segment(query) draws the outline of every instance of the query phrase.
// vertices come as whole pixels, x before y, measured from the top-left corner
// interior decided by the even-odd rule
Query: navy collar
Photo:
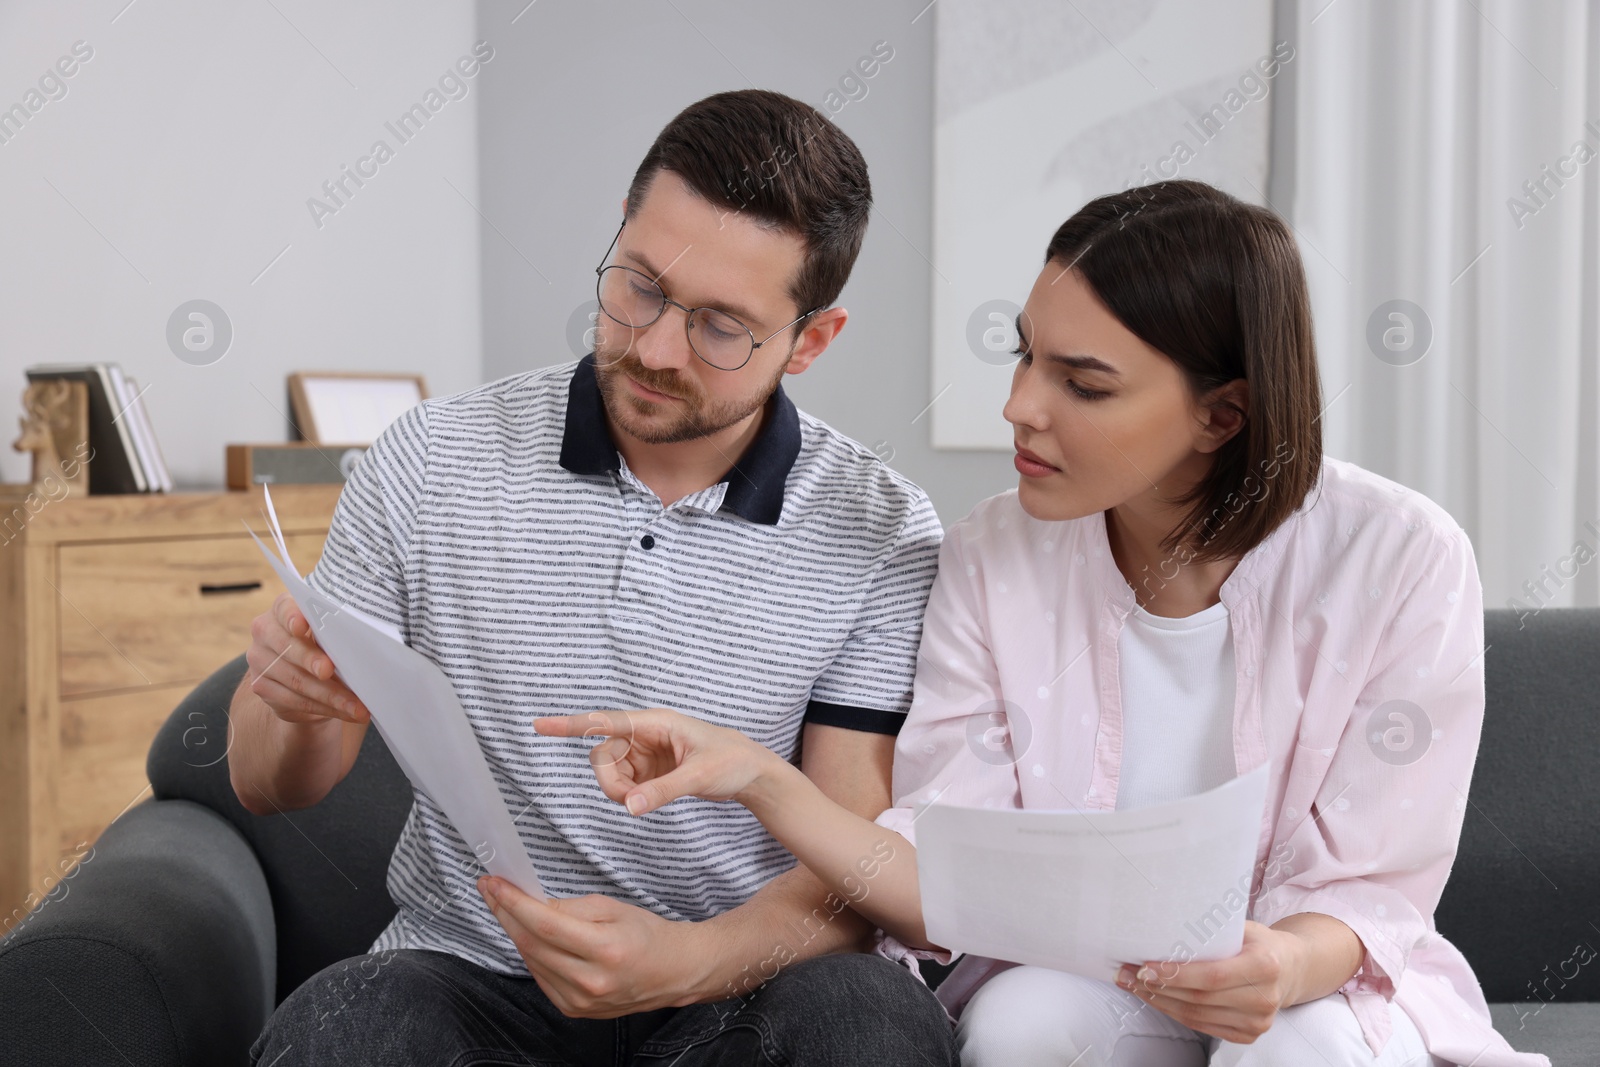
[[[757,524],[776,525],[780,519],[786,480],[800,451],[801,439],[797,409],[779,384],[769,401],[762,426],[745,452],[720,480],[728,486],[719,510],[731,512]],[[595,356],[592,352],[579,361],[570,383],[560,461],[561,466],[574,474],[593,475],[620,470],[620,457],[610,432],[595,369]]]

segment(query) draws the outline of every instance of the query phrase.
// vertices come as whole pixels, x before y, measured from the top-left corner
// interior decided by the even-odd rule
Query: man
[[[543,903],[484,873],[479,858],[427,796],[419,792],[391,862],[387,885],[399,911],[367,955],[327,967],[284,1001],[251,1051],[253,1063],[846,1064],[955,1063],[945,1013],[911,973],[870,952],[874,931],[775,842],[743,807],[688,798],[637,819],[601,793],[588,760],[589,740],[538,736],[534,716],[665,706],[739,729],[800,765],[831,797],[871,819],[888,806],[893,739],[908,706],[923,612],[943,531],[924,493],[853,441],[793,407],[779,381],[807,369],[845,325],[848,312],[833,306],[859,250],[871,201],[866,166],[853,142],[812,108],[774,92],[719,93],[684,110],[657,137],[630,185],[618,234],[601,267],[595,351],[581,361],[516,375],[411,409],[376,440],[344,488],[312,588],[390,623],[451,677],[551,900]],[[350,769],[370,720],[285,596],[254,623],[248,673],[232,703],[231,781],[243,805],[259,815],[316,804]]]

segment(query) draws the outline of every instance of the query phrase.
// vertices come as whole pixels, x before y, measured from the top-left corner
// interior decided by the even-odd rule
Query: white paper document
[[[917,857],[926,934],[933,943],[951,950],[1113,981],[1120,964],[1150,960],[1217,959],[1235,956],[1241,948],[1255,857],[1263,817],[1268,766],[1263,765],[1208,792],[1179,801],[1126,811],[1093,812],[973,808],[931,803],[916,814]]]
[[[372,713],[372,721],[407,778],[443,810],[488,873],[504,878],[534,898],[547,898],[451,681],[431,660],[407,646],[393,627],[311,589],[291,561],[267,488],[263,486],[271,532],[282,560],[250,532],[310,624],[317,641],[335,665],[337,674]]]

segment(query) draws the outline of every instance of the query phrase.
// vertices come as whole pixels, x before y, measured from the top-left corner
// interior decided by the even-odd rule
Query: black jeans
[[[903,967],[879,956],[859,953],[823,956],[791,964],[748,996],[603,1020],[566,1018],[553,1006],[532,978],[502,975],[445,952],[414,949],[359,956],[330,965],[300,986],[278,1008],[250,1050],[251,1067],[342,1064],[358,1067],[470,1067],[474,1065],[517,1065],[521,1067],[708,1067],[714,1065],[785,1065],[825,1067],[848,1065],[954,1067],[958,1061],[951,1025],[933,994]]]

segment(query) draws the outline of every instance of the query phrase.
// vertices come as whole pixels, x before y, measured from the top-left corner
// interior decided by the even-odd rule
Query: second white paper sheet
[[[926,934],[932,942],[947,949],[1113,981],[1120,963],[1150,960],[1228,958],[1240,951],[1269,769],[1264,765],[1211,791],[1175,802],[1126,811],[1091,812],[971,808],[933,803],[920,809],[916,821],[917,856]]]
[[[318,643],[333,661],[339,676],[370,710],[373,722],[406,777],[438,805],[486,870],[512,883],[532,897],[547,898],[451,681],[431,660],[407,646],[392,627],[311,589],[291,561],[268,492],[263,486],[270,528],[282,560],[251,531],[252,536],[310,624]]]

